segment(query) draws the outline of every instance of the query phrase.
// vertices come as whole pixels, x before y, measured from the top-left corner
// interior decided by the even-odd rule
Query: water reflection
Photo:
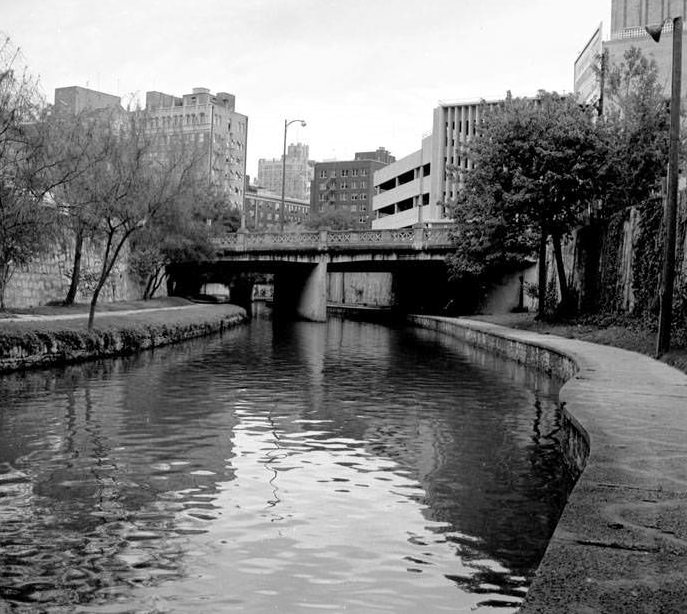
[[[0,378],[0,596],[17,611],[84,612],[168,611],[183,612],[342,610],[357,612],[456,611],[460,608],[511,611],[518,607],[558,516],[570,483],[557,452],[558,413],[553,383],[490,356],[467,350],[428,331],[396,329],[333,319],[325,325],[302,323],[278,326],[258,321],[217,338],[193,342],[138,357]]]

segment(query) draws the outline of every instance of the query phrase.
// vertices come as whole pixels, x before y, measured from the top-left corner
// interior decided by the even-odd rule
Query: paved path
[[[560,396],[569,414],[580,424],[588,439],[590,450],[586,466],[567,503],[521,612],[554,614],[629,613],[683,614],[687,612],[687,375],[675,369],[641,354],[581,341],[511,329],[489,323],[460,319],[453,321],[473,334],[479,332],[504,339],[503,349],[513,352],[524,346],[534,346],[571,357],[580,369],[562,388]],[[432,318],[443,322],[450,318]]]
[[[76,313],[53,315],[31,314],[13,314],[12,316],[0,319],[0,325],[3,321],[10,322],[43,321],[66,320],[72,320],[84,318],[88,318],[89,314],[87,311],[82,313]],[[187,305],[125,310],[96,311],[95,315],[98,320],[103,317],[112,316],[133,315],[161,311],[179,310],[206,304],[194,304]]]

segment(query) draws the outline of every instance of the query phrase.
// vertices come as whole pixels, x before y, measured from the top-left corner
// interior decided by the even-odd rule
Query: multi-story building
[[[431,178],[432,134],[423,139],[421,149],[390,164],[376,171],[373,177],[374,191],[372,229],[382,229],[408,227],[417,223],[435,221],[440,216],[435,207],[431,207]]]
[[[670,97],[672,66],[672,18],[680,16],[684,18],[687,14],[687,4],[682,0],[611,0],[611,28],[610,39],[601,42],[601,27],[598,28],[575,62],[575,91],[583,102],[598,101],[600,92],[601,56],[605,57],[607,67],[620,65],[624,59],[624,54],[632,47],[638,47],[644,55],[655,60],[659,71],[659,82],[663,85],[665,95]],[[664,24],[660,42],[656,43],[645,30],[647,25],[655,26]],[[687,82],[687,62],[682,63],[682,83]],[[683,37],[683,58],[687,53],[687,37]]]
[[[54,106],[56,113],[67,113],[76,115],[84,111],[93,111],[114,108],[118,110],[123,110],[121,104],[121,98],[117,96],[78,86],[67,86],[69,87],[55,88],[54,97],[55,102]]]
[[[311,215],[317,215],[330,210],[349,211],[355,219],[358,227],[369,228],[371,221],[372,199],[374,193],[373,176],[375,171],[385,166],[384,162],[372,159],[355,159],[347,161],[333,161],[319,162],[315,164],[313,182],[311,188]]]
[[[298,143],[288,145],[285,160],[279,159],[258,159],[258,176],[257,181],[259,186],[276,194],[281,194],[282,186],[282,173],[285,168],[285,177],[284,190],[285,196],[302,200],[310,200],[310,187],[314,174],[314,162],[309,159],[309,145]]]
[[[213,96],[207,88],[194,88],[191,93],[178,97],[154,91],[147,92],[145,108],[149,129],[157,135],[157,147],[161,156],[185,147],[193,147],[201,154],[203,161],[200,172],[201,179],[208,181],[208,187],[216,189],[224,196],[229,207],[240,209],[243,205],[246,165],[247,128],[248,117],[235,111],[235,96],[222,91]]]
[[[274,193],[254,186],[247,186],[245,200],[245,209],[246,229],[254,231],[278,231],[281,225],[280,213],[281,209],[281,194]],[[284,198],[284,226],[301,224],[308,219],[310,211],[310,201],[288,197]]]
[[[424,137],[419,150],[375,172],[372,228],[398,228],[410,226],[416,223],[445,223],[449,221],[446,216],[445,205],[455,198],[463,182],[465,173],[474,166],[466,148],[470,140],[476,133],[485,111],[500,101],[443,102],[433,111],[433,129],[430,135]],[[422,211],[417,210],[422,205]]]

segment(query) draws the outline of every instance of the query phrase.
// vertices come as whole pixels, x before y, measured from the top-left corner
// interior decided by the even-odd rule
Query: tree
[[[645,203],[656,190],[665,174],[668,161],[669,137],[669,106],[663,91],[656,62],[645,57],[639,48],[633,47],[625,52],[623,62],[610,67],[605,86],[605,111],[599,126],[606,152],[606,161],[600,168],[600,180],[604,185],[604,213],[608,214],[620,209]]]
[[[49,186],[38,180],[46,166],[43,144],[36,126],[42,115],[43,107],[34,81],[21,66],[21,54],[8,37],[0,42],[0,308],[5,309],[5,290],[16,268],[25,265],[37,256],[48,244],[55,217],[48,199]]]
[[[96,165],[105,162],[108,153],[104,136],[107,132],[109,124],[120,119],[121,111],[87,110],[74,115],[55,109],[41,125],[48,156],[53,162],[46,168],[47,181],[54,184],[51,196],[62,216],[63,228],[73,236],[74,243],[73,264],[70,276],[70,284],[64,302],[65,306],[73,304],[79,287],[83,247],[85,238],[95,239],[99,220],[95,215],[97,203],[94,199],[97,193],[89,185],[94,179],[92,172]]]
[[[356,213],[348,210],[340,209],[329,209],[313,216],[305,222],[306,228],[313,230],[325,229],[334,230],[345,230],[357,228],[359,227],[358,217]]]
[[[475,167],[466,175],[465,184],[451,208],[455,222],[453,235],[458,252],[451,260],[454,275],[479,274],[522,263],[535,252],[534,245],[538,245],[539,275],[539,314],[544,316],[547,277],[546,256],[548,239],[552,241],[562,305],[569,307],[571,301],[563,264],[562,240],[577,223],[584,208],[598,193],[597,177],[603,151],[596,129],[593,111],[578,104],[574,97],[541,91],[536,99],[513,98],[509,94],[501,105],[485,113],[482,126],[469,145],[469,152]]]
[[[89,170],[88,194],[87,201],[92,203],[92,219],[97,223],[95,231],[102,241],[101,262],[90,304],[88,327],[92,330],[97,302],[102,290],[129,239],[154,221],[165,208],[183,196],[194,184],[199,158],[194,150],[174,149],[161,156],[155,149],[157,136],[146,129],[146,116],[140,112],[122,113],[119,119],[108,123],[100,135],[103,154]]]
[[[210,226],[205,222],[209,214],[205,209],[199,210],[191,207],[189,202],[184,202],[180,199],[176,199],[162,210],[160,214],[134,236],[131,244],[130,269],[142,283],[143,289],[142,299],[146,300],[151,299],[164,280],[166,267],[174,263],[195,262],[212,259],[215,253],[211,243],[211,229],[217,229],[217,223]]]

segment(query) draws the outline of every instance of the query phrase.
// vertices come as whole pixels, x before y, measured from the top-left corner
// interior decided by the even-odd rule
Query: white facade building
[[[433,129],[431,134],[423,139],[421,149],[375,172],[374,177],[375,194],[373,198],[373,229],[404,228],[420,222],[432,224],[451,222],[446,216],[446,205],[455,198],[463,182],[464,173],[474,166],[467,151],[468,142],[477,132],[485,109],[500,103],[500,101],[477,101],[441,103],[433,112]]]

